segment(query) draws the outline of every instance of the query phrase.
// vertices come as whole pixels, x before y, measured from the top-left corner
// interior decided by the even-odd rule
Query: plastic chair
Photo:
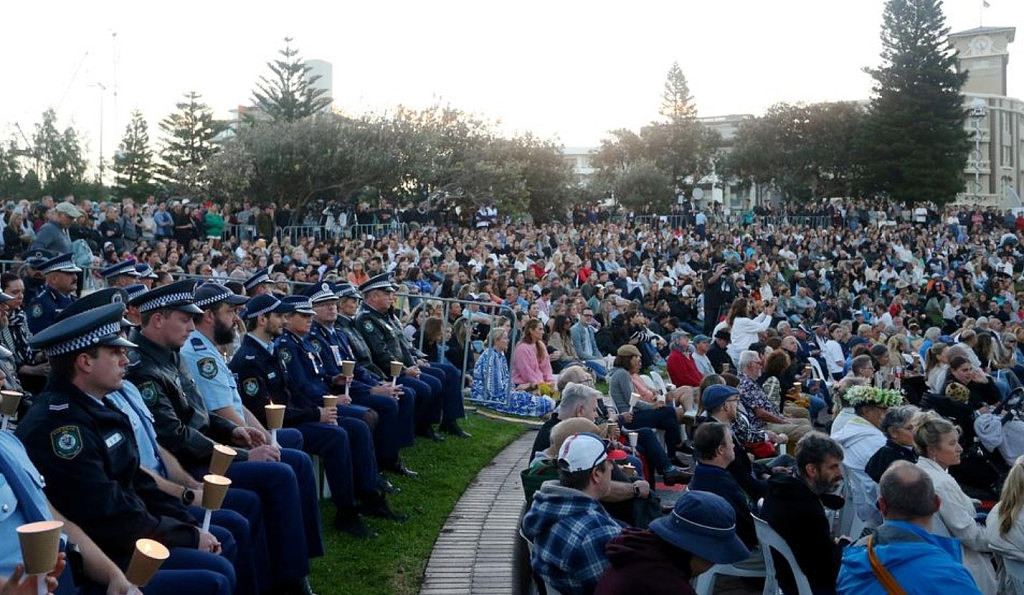
[[[779,589],[772,550],[776,550],[787,562],[792,572],[797,588],[798,595],[813,595],[808,579],[799,566],[790,547],[783,538],[762,519],[754,516],[756,534],[760,543],[765,562],[766,574],[764,593],[778,593]]]
[[[560,591],[549,584],[547,578],[534,571],[534,577],[541,580],[545,591],[549,595],[561,595]],[[534,548],[534,543],[526,537],[521,526],[520,525],[519,535],[527,545],[529,555],[532,562],[532,555]]]
[[[1000,557],[1005,575],[1001,584],[1001,593],[1017,595],[1024,594],[1024,562],[1003,556]]]
[[[848,536],[855,541],[859,538],[868,524],[858,515],[855,491],[857,489],[856,480],[850,468],[844,464],[843,466],[844,474],[843,489],[844,505],[840,510],[835,536]]]
[[[760,578],[766,577],[766,569],[762,567],[743,568],[732,564],[716,564],[700,575],[698,577],[695,584],[695,590],[698,595],[713,595],[715,583],[718,575],[739,577]],[[760,552],[754,552],[754,556],[764,559]],[[775,595],[765,589],[763,595]]]
[[[823,381],[827,380],[826,376],[821,368],[820,364],[816,358],[809,358],[808,361],[812,369],[812,375],[816,380]]]

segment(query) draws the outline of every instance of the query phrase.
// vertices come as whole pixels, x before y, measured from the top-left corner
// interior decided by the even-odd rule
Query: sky
[[[150,125],[152,140],[160,138],[156,123],[172,112],[185,91],[197,90],[219,117],[228,118],[232,108],[249,103],[253,87],[289,35],[303,57],[333,63],[334,107],[351,114],[386,111],[400,105],[418,108],[444,103],[495,122],[504,134],[531,133],[573,147],[597,145],[610,129],[639,127],[656,118],[666,73],[676,60],[687,78],[700,115],[760,114],[771,104],[867,99],[873,82],[861,69],[879,65],[882,0],[695,0],[618,2],[565,0],[503,2],[439,0],[383,0],[333,3],[293,0],[281,4],[228,0],[145,2],[55,0],[3,3],[5,57],[0,63],[0,78],[7,90],[0,104],[0,139],[31,134],[44,109],[54,107],[60,127],[74,125],[83,135],[89,160],[96,162],[100,147],[109,161],[133,110],[140,109]],[[980,26],[1017,26],[1024,35],[1024,0],[991,0],[982,15],[981,0],[945,0],[946,24],[955,32]],[[1010,45],[1009,96],[1024,98],[1024,37]]]

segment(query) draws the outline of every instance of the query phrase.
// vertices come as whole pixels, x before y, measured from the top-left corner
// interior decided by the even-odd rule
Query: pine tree
[[[888,0],[883,14],[881,67],[868,70],[876,82],[860,145],[860,159],[865,168],[866,190],[870,193],[883,193],[896,200],[912,202],[922,201],[949,202],[963,189],[963,173],[969,149],[969,134],[964,128],[966,113],[960,91],[967,74],[955,72],[956,58],[947,38],[949,32],[939,0]]]
[[[662,102],[659,113],[672,121],[694,119],[698,113],[689,89],[687,80],[678,63],[674,62],[667,75],[662,96]]]
[[[114,157],[113,169],[115,173],[115,185],[121,196],[146,196],[153,193],[154,189],[152,182],[154,174],[153,153],[149,145],[148,126],[140,111],[136,110],[132,112],[130,123],[126,128],[118,150]]]
[[[34,152],[39,160],[45,182],[43,188],[47,193],[60,196],[72,193],[76,187],[83,182],[87,165],[77,133],[73,127],[67,127],[62,134],[56,127],[56,112],[51,108],[43,113],[42,122],[36,125],[36,130],[33,136]]]
[[[253,93],[253,101],[265,116],[275,122],[292,122],[310,116],[327,108],[332,101],[325,90],[311,86],[320,79],[319,75],[309,75],[310,69],[299,56],[299,51],[291,46],[292,38],[285,38],[285,48],[279,51],[282,58],[266,63],[273,77],[262,76]]]
[[[164,134],[160,156],[164,163],[160,170],[162,178],[172,185],[174,192],[194,192],[199,190],[199,179],[207,160],[220,149],[215,141],[216,137],[227,128],[225,123],[214,119],[212,110],[201,99],[201,95],[193,91],[185,94],[185,100],[176,104],[177,110],[159,123],[159,127]]]

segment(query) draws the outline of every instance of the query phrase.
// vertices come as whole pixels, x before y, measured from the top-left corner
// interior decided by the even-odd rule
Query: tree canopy
[[[281,57],[266,64],[272,75],[261,77],[253,93],[253,102],[263,116],[274,122],[293,122],[321,112],[330,105],[331,100],[325,89],[312,86],[320,79],[320,75],[310,75],[311,68],[301,59],[298,49],[291,46],[293,38],[285,37],[285,46],[279,53]]]

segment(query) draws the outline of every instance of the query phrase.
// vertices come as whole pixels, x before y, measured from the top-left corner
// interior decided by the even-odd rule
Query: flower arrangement
[[[869,386],[855,386],[847,390],[842,399],[851,406],[864,405],[873,405],[879,407],[886,408],[898,406],[904,404],[904,394],[901,390],[889,389],[885,389]]]

